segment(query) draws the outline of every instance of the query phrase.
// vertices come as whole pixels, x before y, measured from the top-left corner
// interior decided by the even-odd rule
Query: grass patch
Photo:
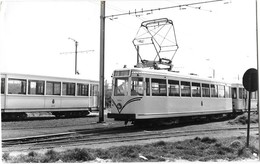
[[[224,160],[229,161],[245,159],[251,158],[256,158],[258,150],[253,146],[245,148],[245,137],[236,137],[223,139],[219,140],[215,138],[203,137],[204,138],[195,137],[197,138],[181,141],[175,142],[171,142],[159,141],[154,143],[143,145],[135,145],[127,146],[113,147],[106,149],[91,149],[81,148],[72,149],[61,152],[57,152],[53,150],[50,150],[43,154],[38,153],[32,151],[26,155],[10,156],[7,152],[2,155],[3,162],[16,163],[16,162],[23,163],[36,163],[75,162],[96,161],[101,159],[105,161],[112,162],[157,162],[166,161],[171,162],[179,159],[191,161],[213,161]],[[255,137],[251,137],[251,143],[255,143],[258,139]]]
[[[248,121],[248,113],[244,113],[244,114],[238,116],[234,119],[228,122],[229,124],[234,125],[238,124],[239,125],[246,125]],[[255,113],[251,113],[250,116],[250,123],[258,123],[258,114]]]

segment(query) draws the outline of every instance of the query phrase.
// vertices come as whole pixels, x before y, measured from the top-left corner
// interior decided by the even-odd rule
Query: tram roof
[[[123,68],[121,69],[117,69],[114,71],[125,71],[129,70],[132,72],[130,73],[135,73],[146,74],[151,75],[171,77],[176,77],[186,79],[193,80],[204,81],[214,83],[219,83],[232,84],[223,80],[220,80],[211,78],[207,78],[196,75],[188,75],[175,72],[171,71],[163,70],[157,70],[146,68]]]
[[[50,80],[54,81],[52,80],[65,81],[63,82],[68,81],[68,82],[71,81],[76,81],[80,82],[81,80],[81,82],[85,81],[86,83],[86,81],[95,83],[99,83],[97,82],[99,81],[88,79],[83,78],[76,75],[74,75],[74,77],[57,76],[40,75],[27,74],[17,73],[13,73],[1,72],[1,77],[5,76],[6,75],[8,76],[6,77],[14,78],[18,78],[31,79],[32,77],[32,80],[36,80],[40,79],[45,80]]]

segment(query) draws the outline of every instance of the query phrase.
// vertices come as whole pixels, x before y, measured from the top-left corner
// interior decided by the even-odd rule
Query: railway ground
[[[118,151],[124,148],[132,152],[133,158],[122,156],[117,159],[113,158],[110,154],[105,160],[112,161],[126,162],[125,161],[131,162],[136,161],[138,162],[143,161],[147,161],[146,158],[150,161],[173,161],[179,158],[174,154],[174,160],[164,156],[161,159],[154,151],[151,155],[147,152],[152,152],[153,147],[145,153],[140,151],[150,146],[154,143],[162,144],[159,150],[164,149],[163,145],[180,143],[182,148],[187,148],[187,142],[195,142],[199,144],[195,139],[196,137],[201,139],[206,138],[218,140],[215,144],[220,143],[225,151],[233,151],[237,153],[239,149],[234,149],[230,150],[230,144],[236,141],[240,146],[244,144],[246,134],[246,130],[234,131],[223,131],[225,130],[214,133],[205,133],[190,135],[192,134],[186,134],[178,136],[164,138],[143,140],[136,140],[124,142],[116,142],[97,144],[92,144],[77,146],[68,145],[64,147],[57,147],[51,150],[62,154],[66,151],[70,150],[84,151],[95,151],[101,149],[106,153],[108,151]],[[100,124],[96,124],[98,117],[94,115],[94,116],[84,118],[62,119],[51,119],[27,121],[13,122],[4,123],[2,126],[2,136],[4,131],[12,134],[16,131],[17,133],[23,131],[23,133],[34,133],[45,134],[57,131],[68,132],[76,132],[80,130],[95,128],[124,127],[124,122],[115,122],[110,119],[105,119],[105,123]],[[224,121],[209,123],[203,123],[173,127],[173,131],[178,131],[183,130],[187,131],[197,129],[235,127],[246,127],[243,120],[247,118],[243,116],[241,119],[228,120]],[[258,140],[257,139],[259,135],[257,130],[255,131],[251,131],[251,138],[250,145],[258,145]],[[251,153],[244,149],[240,149],[245,157],[254,159],[256,153],[252,152]],[[182,159],[194,161],[197,159],[192,157],[187,158],[178,156]],[[95,156],[91,160],[105,159],[103,156]],[[46,148],[35,152],[42,154],[46,153]],[[143,129],[143,132],[149,134],[151,129]],[[20,153],[15,151],[10,153],[10,155],[16,155]],[[207,146],[213,146],[208,144],[206,147],[199,147],[202,149],[207,149]],[[257,127],[257,124],[253,122],[252,127]],[[207,159],[200,157],[200,162]],[[27,150],[29,154],[24,156],[27,157],[31,152],[31,150]],[[161,131],[164,129],[158,129]],[[169,151],[166,148],[165,151]],[[169,153],[168,156],[172,156]],[[141,158],[143,155],[145,158]],[[91,149],[95,148],[95,150]]]

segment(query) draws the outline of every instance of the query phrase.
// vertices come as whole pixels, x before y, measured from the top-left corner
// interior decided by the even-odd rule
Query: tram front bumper
[[[109,118],[114,118],[115,120],[122,121],[131,121],[136,119],[136,118],[135,114],[120,114],[112,113],[108,113],[107,116]]]

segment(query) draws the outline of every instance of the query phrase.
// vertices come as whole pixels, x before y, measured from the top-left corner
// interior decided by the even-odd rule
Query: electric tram
[[[208,78],[202,78],[192,75],[184,75],[164,70],[156,70],[140,68],[134,68],[132,69],[123,69],[115,70],[113,74],[112,106],[111,113],[108,114],[108,118],[114,118],[115,120],[126,121],[134,121],[152,119],[157,119],[166,118],[176,120],[183,117],[202,116],[211,116],[223,114],[232,114],[233,110],[232,107],[231,84]]]
[[[49,112],[58,117],[85,116],[89,114],[93,110],[97,110],[98,103],[97,99],[98,93],[98,81],[80,79],[57,77],[43,76],[33,75],[19,74],[1,73],[1,107],[2,119],[14,119],[25,118],[27,115],[27,113],[44,112]]]

